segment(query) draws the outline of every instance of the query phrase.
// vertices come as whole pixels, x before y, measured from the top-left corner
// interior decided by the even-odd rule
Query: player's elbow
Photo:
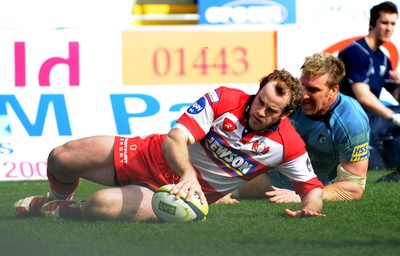
[[[352,194],[353,194],[353,198],[357,200],[358,200],[362,199],[364,192],[365,189],[361,186],[359,185],[357,185]]]
[[[340,181],[342,182],[337,182],[326,186],[323,190],[323,199],[327,201],[343,201],[358,200],[362,198],[364,191],[364,187],[351,181]]]

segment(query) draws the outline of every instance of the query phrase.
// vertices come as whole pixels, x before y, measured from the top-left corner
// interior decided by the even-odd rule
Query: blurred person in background
[[[390,41],[394,31],[398,17],[398,10],[394,3],[387,1],[372,7],[370,11],[369,32],[366,36],[354,42],[349,45],[339,53],[338,57],[344,62],[346,70],[346,75],[340,86],[341,92],[354,98],[360,103],[366,112],[369,118],[371,129],[371,140],[370,147],[371,155],[369,169],[386,169],[395,168],[395,171],[377,180],[377,182],[399,182],[400,176],[400,106],[386,106],[379,98],[384,87],[388,92],[393,93],[399,90],[400,77],[398,72],[393,69],[392,64],[389,58],[382,50],[380,46],[384,43]]]

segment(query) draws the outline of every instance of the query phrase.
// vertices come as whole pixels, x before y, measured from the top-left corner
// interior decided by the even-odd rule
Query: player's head
[[[388,1],[386,1],[372,7],[370,11],[370,15],[369,24],[371,30],[371,27],[375,27],[376,25],[377,20],[380,18],[381,13],[398,14],[397,6],[392,2]]]
[[[263,130],[273,125],[280,119],[287,116],[292,113],[294,108],[299,105],[303,97],[304,92],[300,80],[294,77],[286,70],[275,70],[270,74],[260,79],[260,86],[256,96],[250,107],[249,126],[254,130]]]
[[[370,12],[369,31],[369,36],[375,39],[376,47],[382,44],[385,42],[389,42],[393,34],[398,17],[398,13],[396,5],[391,2],[384,2],[380,4],[373,7]]]
[[[310,56],[306,57],[304,63],[301,68],[301,75],[300,79],[304,88],[304,98],[301,105],[303,112],[307,115],[321,115],[325,114],[336,100],[339,90],[339,85],[345,75],[345,68],[343,63],[339,58],[327,53],[317,53]]]
[[[261,78],[259,82],[260,82],[259,93],[263,87],[268,83],[272,81],[277,81],[275,88],[279,96],[288,95],[289,97],[287,104],[283,112],[291,111],[295,109],[300,103],[303,97],[304,91],[302,86],[300,80],[296,78],[289,72],[284,69],[280,70],[275,70],[268,75]]]
[[[345,67],[343,62],[338,58],[328,53],[320,52],[322,53],[316,53],[310,56],[306,57],[304,62],[301,68],[301,76],[305,75],[309,76],[313,78],[320,77],[326,75],[327,77],[326,82],[326,86],[330,89],[336,85],[340,84],[345,75]]]

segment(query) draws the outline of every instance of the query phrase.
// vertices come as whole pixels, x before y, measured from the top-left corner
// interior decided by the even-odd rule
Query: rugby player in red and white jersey
[[[176,198],[188,189],[188,201],[196,191],[203,203],[214,203],[220,198],[237,189],[246,182],[270,169],[275,169],[287,176],[302,199],[301,209],[296,211],[284,209],[288,215],[294,217],[314,216],[321,217],[326,216],[322,212],[322,183],[317,179],[310,162],[304,143],[287,118],[303,98],[303,88],[300,81],[285,70],[276,70],[260,80],[260,88],[256,95],[249,95],[239,90],[226,87],[220,87],[206,94],[191,106],[178,120],[176,125],[166,134],[155,134],[143,137],[95,136],[71,141],[52,150],[48,159],[48,178],[50,185],[50,192],[45,196],[33,196],[17,201],[14,205],[14,212],[19,216],[55,216],[69,218],[83,218],[91,220],[103,219],[144,220],[155,217],[151,204],[151,199],[155,190],[164,184],[175,184]],[[111,187],[97,191],[82,201],[73,201],[72,198],[81,178]]]

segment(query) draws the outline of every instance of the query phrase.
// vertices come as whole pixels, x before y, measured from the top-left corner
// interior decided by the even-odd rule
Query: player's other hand
[[[275,187],[276,186],[271,186],[272,190],[265,193],[266,197],[270,197],[269,201],[275,203],[299,203],[302,201],[301,200],[300,196],[295,193],[295,191],[287,189],[283,189]]]
[[[285,213],[289,216],[295,218],[312,217],[326,217],[326,215],[315,211],[306,210],[304,209],[296,211],[293,211],[289,209],[285,209]]]
[[[221,198],[217,201],[216,200],[215,204],[239,204],[239,200],[238,200],[234,198],[233,198],[231,193],[230,193],[225,196]]]
[[[389,70],[389,74],[391,79],[393,79],[398,85],[400,82],[400,73],[398,71],[394,70]]]

